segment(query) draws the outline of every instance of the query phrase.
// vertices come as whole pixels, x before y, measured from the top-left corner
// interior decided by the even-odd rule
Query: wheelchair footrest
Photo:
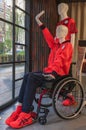
[[[48,114],[49,110],[46,108],[40,108],[40,113],[43,113]]]

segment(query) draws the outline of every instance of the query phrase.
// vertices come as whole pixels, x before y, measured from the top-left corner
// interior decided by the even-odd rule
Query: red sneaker
[[[5,121],[6,124],[10,126],[10,123],[16,120],[21,112],[22,108],[22,106],[17,106],[16,112],[15,110]]]
[[[37,119],[37,114],[34,112],[27,113],[23,112],[21,112],[17,120],[10,123],[10,126],[13,128],[21,128],[25,126],[29,125],[35,122],[36,117]]]
[[[68,95],[68,99],[67,97],[62,103],[62,105],[66,106],[70,106],[75,104],[76,102],[73,96],[74,95]]]

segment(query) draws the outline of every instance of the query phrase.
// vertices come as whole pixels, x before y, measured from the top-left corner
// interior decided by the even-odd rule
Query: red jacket
[[[72,51],[73,53],[72,44],[70,42],[66,41],[61,44],[59,43],[55,43],[53,36],[51,34],[47,28],[43,28],[42,31],[45,39],[48,44],[49,48],[51,49],[50,52],[48,60],[48,66],[44,68],[43,72],[50,72],[52,73],[54,71],[58,74],[62,76],[63,75],[67,75],[69,73],[70,65],[72,61]]]

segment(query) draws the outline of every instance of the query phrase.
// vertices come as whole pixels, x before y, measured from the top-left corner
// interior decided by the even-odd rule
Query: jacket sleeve
[[[69,25],[70,34],[71,33],[77,33],[78,31],[76,27],[76,23],[75,23],[74,19],[71,18]]]
[[[52,71],[54,71],[58,73],[60,75],[64,75],[64,73],[68,73],[70,68],[70,65],[72,61],[72,55],[73,51],[71,43],[68,43],[70,44],[66,44],[68,45],[64,47],[66,48],[62,49],[62,50],[61,54],[60,54],[56,56],[55,55],[55,59],[52,65],[51,64],[52,68]]]
[[[45,40],[47,43],[50,49],[51,48],[52,49],[53,48],[55,43],[54,44],[54,39],[52,35],[49,31],[48,28],[43,25],[40,26],[40,27],[42,30],[43,35]]]

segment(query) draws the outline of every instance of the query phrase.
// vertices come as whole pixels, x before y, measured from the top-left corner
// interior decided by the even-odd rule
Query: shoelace
[[[15,112],[13,112],[11,116],[13,119],[17,119],[15,118],[19,115]],[[15,113],[15,114],[14,115],[14,113]]]
[[[16,120],[19,122],[23,120],[24,120],[24,116],[20,115],[18,119]],[[31,115],[28,117],[31,118]]]

